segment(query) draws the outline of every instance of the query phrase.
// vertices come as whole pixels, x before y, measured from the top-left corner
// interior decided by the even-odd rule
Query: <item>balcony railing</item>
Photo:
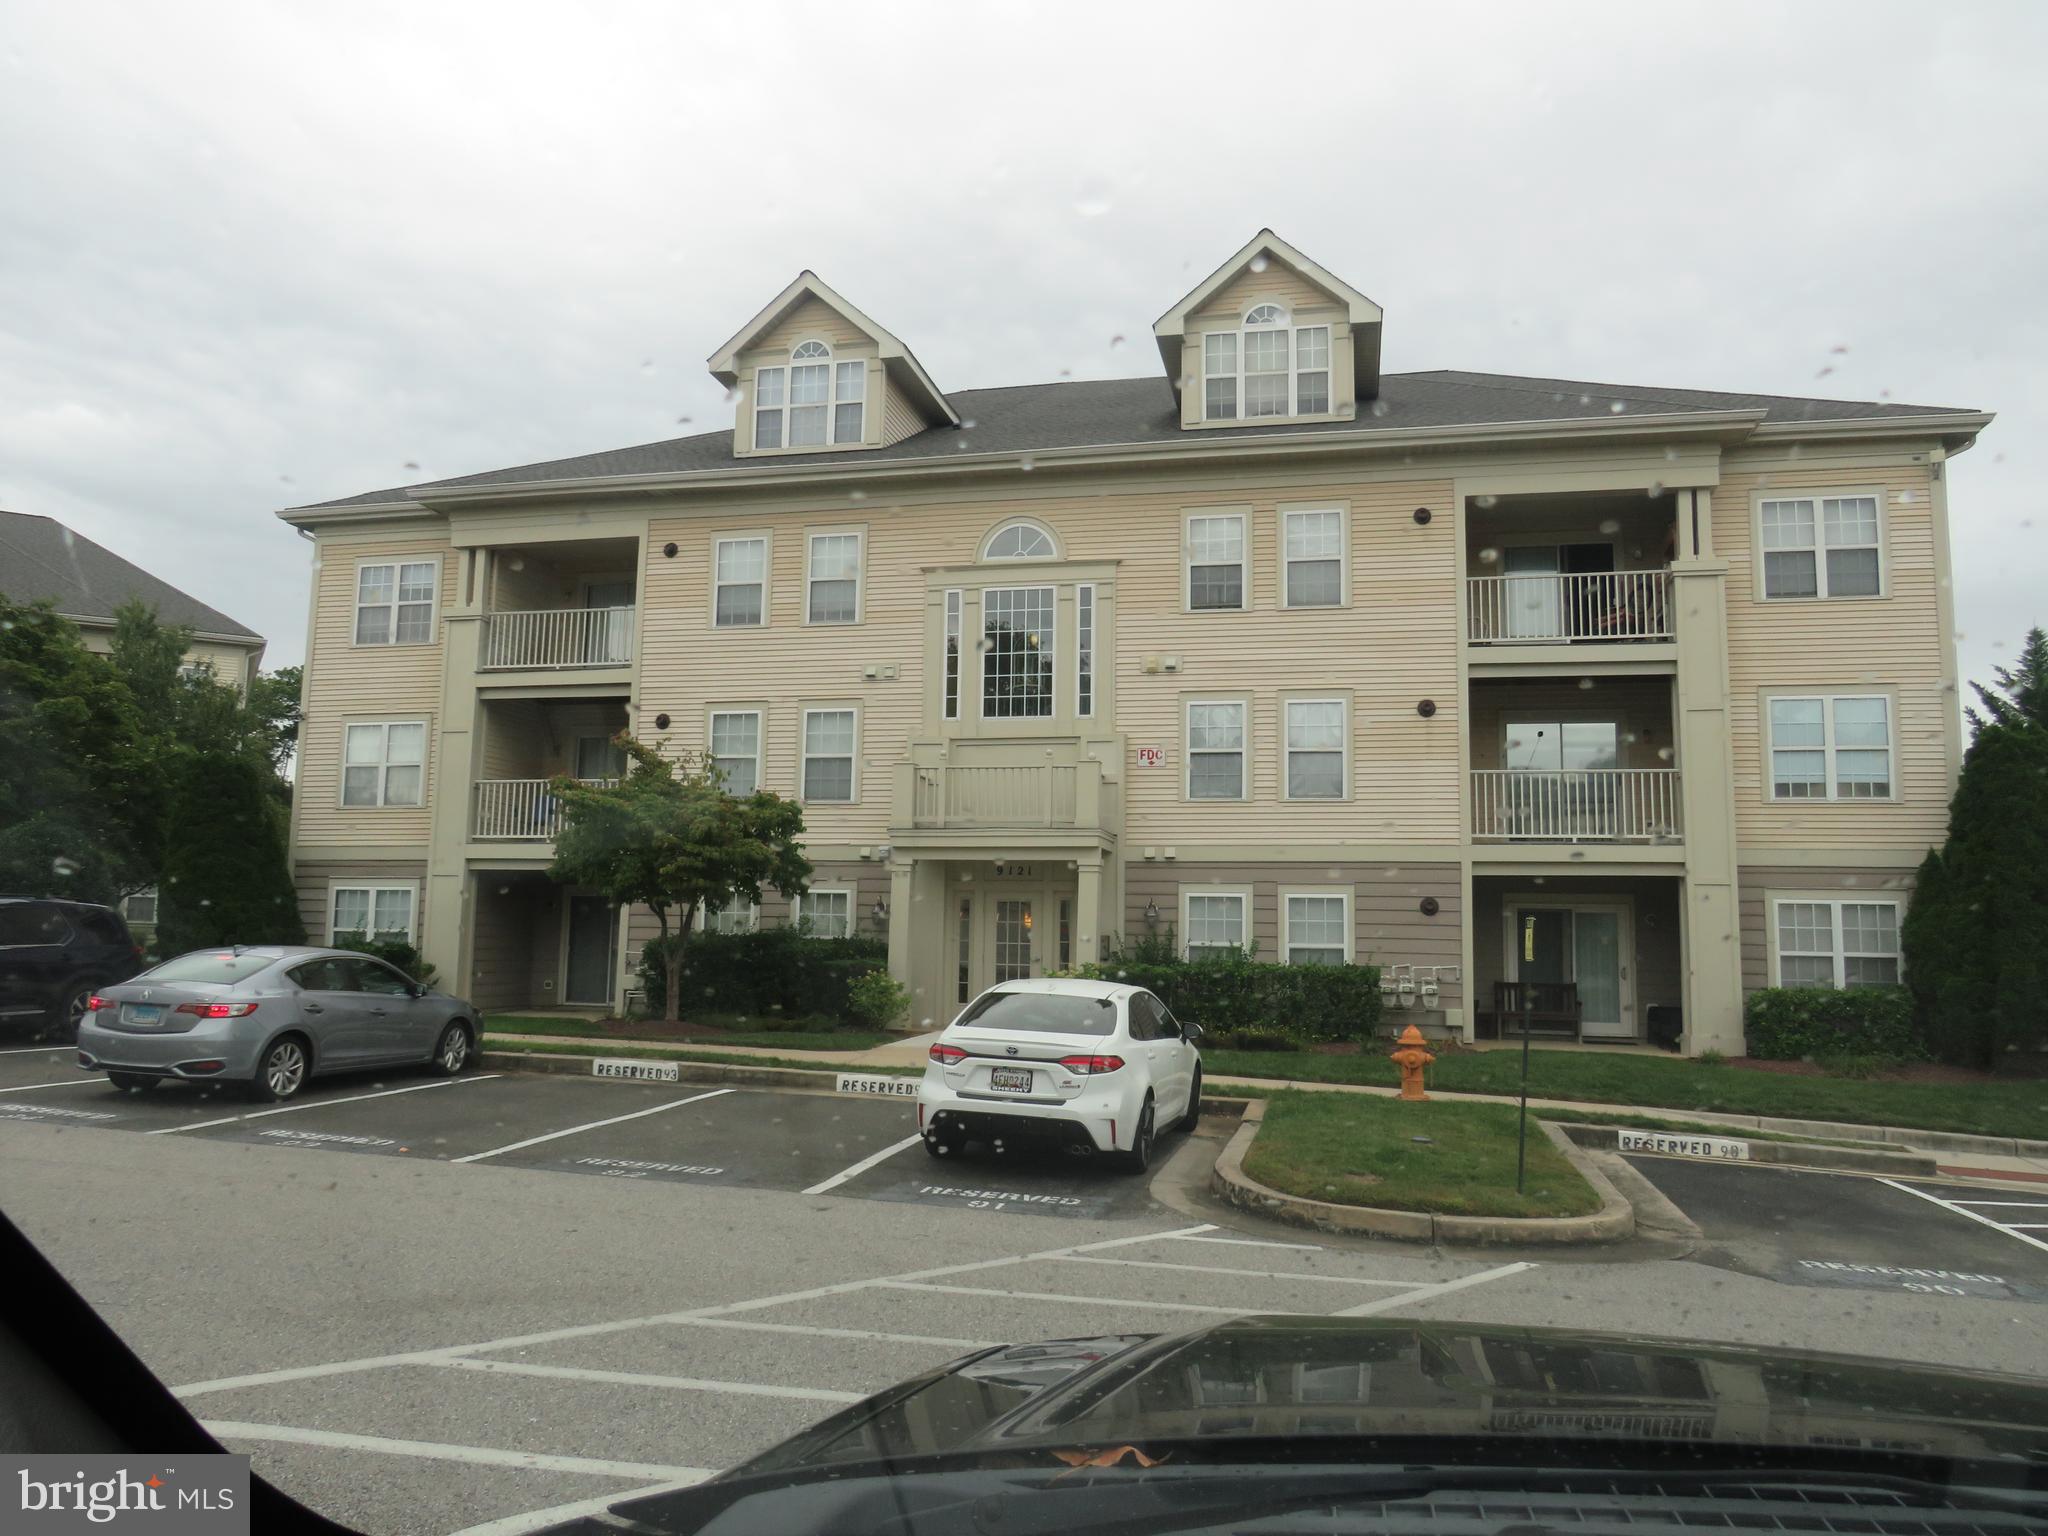
[[[1475,644],[1595,643],[1672,639],[1669,570],[1655,569],[1571,574],[1519,574],[1468,578],[1468,638]]]
[[[633,658],[635,607],[629,606],[548,610],[497,610],[484,615],[479,667],[486,670],[591,668],[629,665]]]
[[[923,827],[1002,827],[1069,826],[1075,825],[1077,766],[1072,764],[1001,766],[955,766],[945,764],[917,768],[912,824]]]
[[[552,842],[561,825],[560,798],[553,792],[551,779],[516,779],[512,780],[480,780],[475,782],[471,834],[473,840]],[[600,787],[615,785],[616,779],[581,779],[578,783]]]
[[[1596,769],[1569,771],[1489,770],[1472,771],[1473,838],[1496,841],[1546,841],[1673,842],[1681,836],[1679,774],[1676,769]]]

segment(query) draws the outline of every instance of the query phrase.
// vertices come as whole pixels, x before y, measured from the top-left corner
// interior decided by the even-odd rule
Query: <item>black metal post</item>
[[[1529,995],[1526,982],[1522,994],[1522,1012],[1521,1016],[1523,1039],[1520,1085],[1520,1102],[1518,1128],[1517,1195],[1523,1194],[1526,1156],[1526,1131],[1530,1038],[1530,1016],[1528,1000]]]

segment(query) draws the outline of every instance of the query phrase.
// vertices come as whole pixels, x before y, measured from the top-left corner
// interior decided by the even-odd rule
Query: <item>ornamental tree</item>
[[[801,852],[802,808],[768,790],[741,797],[729,793],[717,768],[700,755],[673,759],[623,733],[614,739],[627,758],[626,772],[613,787],[602,787],[559,776],[551,786],[562,807],[551,874],[556,881],[595,889],[616,905],[644,904],[660,925],[656,945],[666,976],[665,1020],[679,1022],[684,951],[700,910],[738,900],[759,902],[764,885],[794,896],[805,891],[813,868]]]

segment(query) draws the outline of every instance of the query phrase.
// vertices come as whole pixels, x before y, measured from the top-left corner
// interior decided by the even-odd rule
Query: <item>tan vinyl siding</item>
[[[1338,301],[1279,260],[1270,260],[1262,273],[1247,269],[1220,289],[1189,318],[1203,322],[1222,317],[1236,319],[1252,304],[1264,301],[1278,302],[1291,309],[1314,307],[1335,308]],[[1216,329],[1206,324],[1202,329]]]
[[[1714,553],[1728,561],[1728,635],[1735,822],[1738,841],[1745,846],[1921,850],[1943,839],[1949,794],[1946,735],[1958,701],[1943,690],[1943,656],[1951,641],[1940,629],[1930,477],[1925,464],[1902,462],[1885,467],[1728,473],[1712,496]],[[1896,803],[1765,802],[1768,750],[1759,697],[1765,692],[1889,692],[1894,696],[1893,742]],[[1763,602],[1754,542],[1754,495],[1825,492],[1831,489],[1880,489],[1883,495],[1884,577],[1887,595],[1882,598]]]
[[[906,394],[893,381],[885,380],[882,386],[883,408],[880,442],[886,446],[922,431],[929,425]]]
[[[814,338],[825,342],[836,350],[844,344],[872,343],[872,339],[829,305],[814,297],[806,297],[779,324],[757,336],[747,348],[748,357],[776,351],[786,352],[803,340]]]
[[[246,692],[251,659],[256,641],[247,647],[207,641],[194,641],[185,652],[184,659],[187,663],[206,663],[211,665],[217,681]],[[80,639],[83,648],[95,654],[106,655],[111,653],[114,633],[112,626],[96,626],[86,622],[79,622]]]
[[[479,776],[483,779],[511,779],[542,776],[534,761],[534,743],[538,736],[544,705],[535,700],[493,700],[484,704],[480,711],[482,741]]]
[[[1251,889],[1250,934],[1263,961],[1282,960],[1280,891],[1349,889],[1352,896],[1355,964],[1459,966],[1462,935],[1459,865],[1452,863],[1401,865],[1347,863],[1134,861],[1125,868],[1124,934],[1144,935],[1146,904],[1157,904],[1162,934],[1167,923],[1179,924],[1180,893],[1187,888]],[[1463,987],[1445,982],[1441,1001],[1447,1007],[1461,1007]],[[1432,917],[1420,912],[1421,900],[1434,896],[1441,909]]]
[[[296,782],[297,841],[301,845],[426,843],[439,770],[432,736],[440,705],[446,614],[454,599],[458,562],[445,535],[337,532],[320,537],[313,593],[315,612],[304,694],[305,708]],[[352,720],[425,720],[429,728],[422,807],[343,808],[339,805],[345,722]],[[440,582],[433,640],[428,644],[356,647],[354,637],[357,566],[365,560],[420,561],[440,561]]]
[[[537,931],[536,913],[541,893],[531,884],[493,880],[487,873],[476,880],[471,914],[473,960],[467,996],[481,1011],[499,1011],[534,1005],[540,999],[530,988],[528,971],[535,957],[544,952],[552,959],[555,953],[554,930]]]
[[[857,934],[878,937],[872,914],[876,901],[888,901],[890,880],[887,866],[879,861],[825,862],[815,866],[811,884],[819,888],[853,888]],[[645,943],[659,935],[659,926],[651,910],[637,905],[628,910],[627,959],[629,971],[637,968]],[[776,890],[764,890],[758,917],[763,926],[785,925],[790,919],[791,902]],[[672,924],[679,920],[673,911],[669,917]]]
[[[1671,711],[1672,679],[1664,677],[1604,676],[1590,679],[1595,686],[1583,689],[1575,680],[1540,678],[1509,681],[1479,681],[1472,683],[1471,766],[1474,770],[1503,768],[1504,724],[1510,719],[1530,722],[1612,720],[1620,726],[1618,767],[1636,769],[1676,767]]]
[[[1742,983],[1745,993],[1769,986],[1769,902],[1773,893],[1833,893],[1837,900],[1899,900],[1902,920],[1910,900],[1915,870],[1899,869],[1792,867],[1743,867],[1739,870],[1738,899]]]
[[[424,937],[424,889],[427,866],[425,861],[364,861],[340,856],[331,858],[301,859],[294,864],[293,876],[303,923],[311,943],[326,944],[330,937],[330,888],[333,883],[375,885],[413,884],[419,888],[415,910],[416,940]]]

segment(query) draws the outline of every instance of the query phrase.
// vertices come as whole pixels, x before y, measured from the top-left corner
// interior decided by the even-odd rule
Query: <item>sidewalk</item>
[[[1941,1156],[1940,1172],[1954,1177],[1987,1179],[2048,1186],[2048,1147],[2030,1142],[2023,1149],[2011,1140],[1913,1129],[1533,1097],[1529,1106],[1547,1113],[1632,1114],[1721,1128],[1769,1131],[1779,1134],[1879,1144]],[[638,1040],[516,1033],[493,1034],[486,1028],[486,1041],[499,1050],[514,1049],[522,1042],[583,1047],[600,1056],[607,1048],[685,1050],[712,1056],[753,1057],[778,1056],[786,1060],[845,1069],[922,1068],[938,1031],[910,1035],[866,1050],[779,1052],[772,1046],[731,1046],[687,1041]],[[1260,1078],[1216,1076],[1205,1079],[1209,1092],[1294,1090],[1396,1096],[1397,1087]],[[1518,1104],[1514,1095],[1445,1094],[1460,1101]]]

